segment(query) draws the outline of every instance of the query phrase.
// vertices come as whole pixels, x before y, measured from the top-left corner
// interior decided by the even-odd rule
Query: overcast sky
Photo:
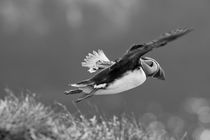
[[[210,96],[209,92],[210,74],[209,56],[210,50],[210,20],[209,16],[210,10],[210,2],[206,0],[175,0],[177,1],[162,0],[67,0],[0,0],[0,87],[3,94],[3,88],[8,87],[14,90],[18,93],[27,89],[38,94],[41,100],[46,103],[61,102],[74,112],[75,108],[71,101],[77,98],[76,96],[64,96],[63,91],[68,89],[67,84],[79,81],[91,77],[85,68],[81,68],[81,62],[87,54],[93,50],[102,49],[112,61],[120,57],[133,43],[143,43],[151,40],[165,32],[178,27],[193,27],[195,30],[188,35],[170,44],[165,47],[154,51],[146,55],[155,58],[160,64],[166,72],[166,81],[161,81],[149,78],[141,87],[117,95],[103,96],[98,96],[93,98],[78,105],[82,112],[89,114],[95,110],[101,113],[112,114],[120,114],[124,112],[133,112],[137,115],[147,112],[152,112],[155,114],[162,114],[162,117],[171,114],[181,114],[186,117],[185,111],[198,116],[198,120],[202,123],[210,122],[206,117],[210,115],[209,102]],[[181,118],[177,119],[182,122]]]

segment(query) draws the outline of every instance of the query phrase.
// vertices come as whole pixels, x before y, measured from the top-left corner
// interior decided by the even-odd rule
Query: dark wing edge
[[[142,56],[150,51],[155,48],[158,48],[164,46],[168,43],[177,39],[180,37],[185,35],[194,30],[192,29],[194,28],[178,28],[178,29],[170,31],[170,32],[165,33],[162,35],[157,39],[156,39],[144,44],[136,45],[131,46],[131,47],[127,52],[127,54],[132,53],[136,53],[134,52],[138,53],[139,56]]]
[[[180,37],[185,35],[193,30],[193,28],[182,28],[184,29],[179,28],[178,29],[170,31],[170,32],[165,33],[157,39],[152,41],[148,43],[146,43],[147,46],[151,46],[153,48],[157,48],[165,45],[169,42],[173,41],[179,38]]]

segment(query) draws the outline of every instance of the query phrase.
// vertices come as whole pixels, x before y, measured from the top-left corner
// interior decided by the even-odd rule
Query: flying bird
[[[157,39],[150,41],[151,42],[135,45],[133,45],[127,50],[123,56],[119,58],[115,61],[110,61],[107,57],[102,50],[94,51],[88,54],[82,63],[82,66],[89,68],[88,72],[92,73],[96,72],[96,74],[90,78],[74,84],[70,84],[71,87],[75,87],[76,89],[71,90],[63,92],[67,95],[83,93],[85,93],[76,100],[76,104],[77,103],[83,100],[91,97],[95,95],[102,95],[115,94],[123,92],[134,88],[139,86],[144,83],[147,78],[150,77],[156,78],[161,80],[165,80],[165,75],[164,71],[160,65],[155,59],[148,57],[144,57],[145,54],[149,52],[155,48],[158,48],[164,46],[168,43],[192,31],[189,27],[184,29],[177,29],[166,33],[162,35]]]

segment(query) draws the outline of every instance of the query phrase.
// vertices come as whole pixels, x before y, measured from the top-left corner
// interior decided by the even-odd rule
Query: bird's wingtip
[[[176,36],[182,36],[189,33],[193,31],[195,29],[192,27],[186,27],[182,28],[179,28],[174,31],[175,33],[176,34],[178,35]]]
[[[193,31],[195,29],[192,27],[187,27],[183,28],[176,29],[179,30],[182,35],[184,35]]]
[[[172,41],[185,35],[193,31],[195,29],[191,27],[188,28],[186,27],[184,28],[178,28],[174,30],[172,30],[169,32],[164,33],[158,40],[159,42],[163,42],[163,44],[165,44]],[[163,46],[162,44],[161,46]]]

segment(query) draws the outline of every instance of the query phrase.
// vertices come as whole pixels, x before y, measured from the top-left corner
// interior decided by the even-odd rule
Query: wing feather
[[[83,67],[86,67],[90,69],[88,71],[91,73],[95,72],[99,69],[103,69],[108,67],[112,65],[115,62],[110,61],[104,53],[102,49],[101,51],[99,48],[98,52],[94,51],[93,51],[92,55],[91,53],[88,54],[84,60],[85,61],[81,63]]]
[[[177,39],[182,36],[183,36],[188,33],[192,31],[194,29],[190,28],[178,28],[178,29],[170,31],[170,32],[165,33],[162,35],[157,39],[151,41],[147,43],[136,45],[131,46],[131,48],[125,53],[129,55],[131,54],[131,55],[135,54],[133,55],[140,57],[149,52],[155,48],[158,48],[164,46],[168,43]]]

